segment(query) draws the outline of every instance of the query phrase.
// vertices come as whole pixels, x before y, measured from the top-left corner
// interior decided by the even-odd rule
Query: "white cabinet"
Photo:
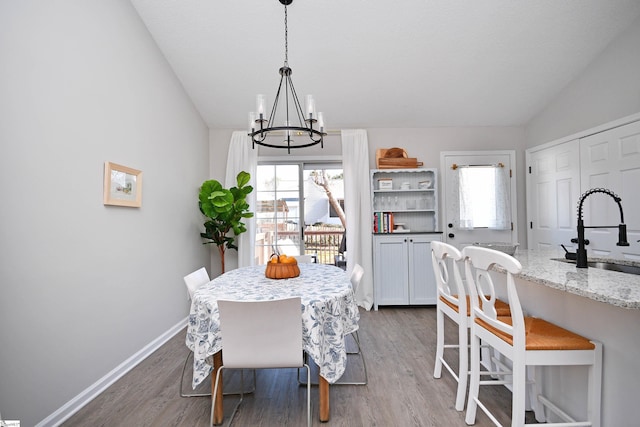
[[[437,169],[380,169],[371,171],[371,198],[374,215],[372,226],[373,237],[374,285],[374,307],[377,311],[378,305],[429,305],[436,304],[436,285],[432,267],[430,243],[433,240],[442,240],[438,225],[438,178]]]
[[[390,233],[394,231],[405,232],[432,232],[438,230],[438,224],[437,169],[428,169],[380,169],[371,171],[372,206],[374,213],[374,218],[378,218],[378,228],[374,220],[373,231],[375,233]],[[396,225],[395,231],[391,226],[385,226],[390,221]]]
[[[439,233],[403,234],[376,234],[373,239],[374,285],[374,309],[377,310],[379,305],[429,305],[436,304],[436,286],[431,259],[430,241],[442,239]]]

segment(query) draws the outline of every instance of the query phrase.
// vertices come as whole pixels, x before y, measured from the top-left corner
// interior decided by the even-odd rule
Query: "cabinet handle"
[[[448,236],[449,238],[453,238],[456,236],[452,233],[449,233]]]

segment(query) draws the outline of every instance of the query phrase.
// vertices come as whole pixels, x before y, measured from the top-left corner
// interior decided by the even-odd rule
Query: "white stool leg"
[[[436,324],[437,340],[436,353],[433,378],[441,378],[442,365],[442,361],[444,350],[444,314],[438,306],[437,311],[437,326]]]
[[[471,353],[470,366],[471,370],[470,377],[469,395],[467,405],[465,421],[467,425],[471,425],[475,424],[477,406],[477,401],[479,393],[480,371],[480,340],[472,332],[471,337]]]
[[[458,380],[458,384],[455,408],[458,411],[463,411],[469,374],[468,339],[468,329],[466,324],[459,323],[458,327],[459,343],[459,359]]]

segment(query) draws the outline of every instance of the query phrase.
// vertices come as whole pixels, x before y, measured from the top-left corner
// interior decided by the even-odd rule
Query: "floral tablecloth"
[[[300,296],[302,302],[303,348],[320,368],[320,373],[329,383],[333,383],[341,377],[345,370],[347,358],[344,337],[358,329],[359,313],[353,294],[349,278],[342,269],[330,265],[307,263],[299,264],[301,273],[298,278],[278,280],[265,278],[265,265],[239,268],[228,272],[216,278],[196,291],[193,296],[186,338],[186,346],[194,352],[193,383],[194,388],[208,376],[213,368],[209,357],[223,348],[222,338],[220,333],[217,300],[269,300]]]

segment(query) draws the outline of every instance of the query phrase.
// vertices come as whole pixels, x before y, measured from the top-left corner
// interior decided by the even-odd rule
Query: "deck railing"
[[[304,233],[304,240],[305,254],[312,255],[316,257],[318,263],[330,264],[334,264],[336,255],[338,255],[341,241],[344,233],[344,229],[340,227],[330,226],[306,226]],[[265,264],[268,260],[276,243],[275,238],[275,234],[271,231],[266,231],[257,235],[256,240],[256,264]],[[277,231],[277,239],[291,239],[294,244],[298,245],[298,231]]]

